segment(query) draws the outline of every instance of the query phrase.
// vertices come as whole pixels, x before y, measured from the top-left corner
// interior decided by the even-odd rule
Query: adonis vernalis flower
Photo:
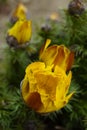
[[[50,40],[48,39],[46,43],[42,48],[40,52],[40,60],[42,60],[43,61],[35,62],[31,63],[26,69],[26,73],[23,82],[22,80],[22,84],[21,89],[23,98],[26,104],[37,112],[40,113],[46,113],[58,110],[65,106],[68,102],[69,100],[72,96],[74,92],[68,94],[69,88],[71,82],[72,74],[70,70],[66,75],[66,71],[70,69],[73,59],[73,55],[65,46],[61,46],[55,45],[48,47],[49,43],[50,45]]]
[[[31,21],[29,21],[25,20],[25,21],[20,20],[18,21],[13,25],[15,26],[11,26],[13,27],[8,30],[7,41],[9,45],[10,39],[9,41],[10,37],[13,37],[17,40],[18,44],[21,44],[19,45],[27,43],[30,39],[31,37],[32,32]],[[10,41],[13,42],[15,41]]]

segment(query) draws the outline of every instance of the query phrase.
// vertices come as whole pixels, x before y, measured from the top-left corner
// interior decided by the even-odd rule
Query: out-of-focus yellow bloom
[[[25,20],[26,20],[26,17],[27,9],[21,2],[17,7],[12,14],[12,19],[17,19],[20,20],[18,19]]]
[[[20,20],[16,22],[12,28],[8,30],[8,36],[12,36],[17,39],[18,43],[19,44],[23,44],[29,41],[31,37],[32,32],[31,21],[26,21],[28,20],[22,21]]]
[[[39,59],[44,62],[45,62],[46,65],[54,65],[55,68],[56,65],[61,67],[64,71],[66,71],[70,70],[71,67],[73,63],[74,59],[74,53],[72,52],[67,48],[63,45],[55,45],[48,47],[51,41],[49,38],[46,42],[46,44],[44,44],[40,51],[40,54]]]
[[[61,57],[62,53],[61,53],[60,57],[56,55],[56,56],[55,55],[56,51],[59,51],[59,49],[57,49],[62,47],[57,45],[49,47],[49,49],[47,48],[50,43],[50,39],[49,41],[48,39],[46,43],[41,50],[40,55],[40,59],[43,59],[44,62],[35,62],[30,64],[26,69],[26,73],[21,87],[22,93],[23,98],[27,105],[36,111],[36,112],[41,113],[46,113],[58,110],[65,106],[66,105],[73,94],[75,92],[73,92],[69,94],[68,93],[69,88],[71,81],[72,74],[70,70],[68,73],[67,75],[66,73],[66,67],[63,67],[62,63],[64,62],[64,64],[66,63],[67,65],[68,60],[66,61],[66,56],[64,56],[65,58],[65,59]],[[57,56],[58,59],[56,60],[60,62],[59,63],[52,59]],[[68,50],[66,52],[68,51],[68,55],[70,52],[67,48],[64,50]],[[69,60],[73,60],[71,59],[69,58]],[[48,61],[49,59],[49,64]],[[52,50],[52,54],[51,52]],[[54,54],[53,52],[54,50]],[[62,54],[64,55],[64,53]],[[46,57],[44,57],[45,55]],[[64,46],[63,47],[64,49]],[[47,58],[48,56],[48,59]],[[45,59],[46,58],[46,60]]]
[[[58,20],[59,18],[59,14],[55,12],[51,14],[49,18],[54,21]]]

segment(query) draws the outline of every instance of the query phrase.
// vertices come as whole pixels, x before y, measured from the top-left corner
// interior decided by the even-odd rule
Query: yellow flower
[[[55,45],[48,47],[51,41],[50,39],[47,39],[46,44],[44,44],[40,51],[40,54],[39,59],[44,62],[45,62],[46,65],[52,65],[53,64],[55,68],[56,65],[60,66],[63,70],[67,71],[70,70],[71,67],[73,63],[74,59],[74,53],[72,52],[67,48],[63,45]]]
[[[45,58],[49,57],[48,60],[51,58],[49,62],[49,64],[47,60],[42,60],[46,62],[35,62],[30,64],[26,69],[26,73],[24,79],[22,83],[21,89],[23,98],[27,105],[31,108],[35,110],[36,112],[41,113],[46,113],[58,110],[65,106],[68,102],[69,100],[72,96],[74,92],[68,94],[69,88],[71,81],[72,74],[70,70],[67,75],[65,69],[66,68],[61,67],[62,64],[59,65],[58,63],[52,61],[54,61],[51,56],[55,57],[55,54],[53,53],[51,53],[53,55],[49,56],[50,55],[50,53],[46,53],[47,55],[45,55],[46,50],[47,50],[47,46],[49,45],[50,41],[51,40],[47,40],[47,41],[45,45],[41,50],[40,55],[40,59],[43,59],[44,55],[46,56],[47,57]],[[51,46],[51,49],[54,51],[58,50],[57,48],[54,50],[55,46]],[[61,60],[62,60],[66,60],[62,58]],[[60,61],[58,58],[57,60],[60,62]],[[57,57],[60,58],[62,57]],[[63,62],[66,63],[65,61]],[[55,67],[54,65],[55,63]],[[70,54],[70,51],[69,52]]]
[[[17,20],[26,20],[26,18],[27,8],[21,3],[19,4],[18,4],[17,8],[13,11],[11,19],[13,20],[14,18],[15,22]]]
[[[52,67],[54,66],[48,66],[46,67],[44,63],[40,62],[34,62],[28,66],[26,70],[26,74],[22,84],[22,95],[27,105],[36,111],[40,113],[45,113],[55,111],[60,109],[66,105],[68,101],[71,97],[73,93],[67,95],[71,80],[72,75],[70,70],[68,75],[58,66],[55,67],[54,71],[52,71]]]
[[[16,38],[16,39],[18,43],[18,44],[22,44],[26,43],[30,40],[32,32],[31,23],[31,21],[26,21],[28,20],[22,21],[20,20],[16,22],[12,28],[8,30],[8,36],[12,36],[12,37]]]
[[[51,14],[49,18],[54,21],[60,20],[59,19],[59,14],[55,12]]]

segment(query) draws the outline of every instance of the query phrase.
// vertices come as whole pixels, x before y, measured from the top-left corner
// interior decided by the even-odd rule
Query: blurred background
[[[45,18],[52,13],[58,11],[58,9],[68,8],[67,7],[67,6],[70,0],[0,0],[0,38],[1,36],[0,41],[0,43],[3,43],[5,39],[3,33],[5,33],[6,30],[7,32],[6,27],[7,27],[6,25],[8,22],[11,14],[13,10],[17,5],[17,4],[21,2],[28,8],[29,14],[29,18],[30,18],[35,21],[39,21],[41,17],[42,18],[44,19]]]

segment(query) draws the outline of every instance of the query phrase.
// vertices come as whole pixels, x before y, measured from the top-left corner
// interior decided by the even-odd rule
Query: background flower
[[[25,21],[20,20],[18,21],[17,21],[13,27],[8,30],[7,40],[8,44],[14,43],[14,41],[10,41],[10,38],[13,37],[16,39],[18,44],[24,44],[28,42],[30,40],[32,32],[31,21],[29,21],[25,20]]]

